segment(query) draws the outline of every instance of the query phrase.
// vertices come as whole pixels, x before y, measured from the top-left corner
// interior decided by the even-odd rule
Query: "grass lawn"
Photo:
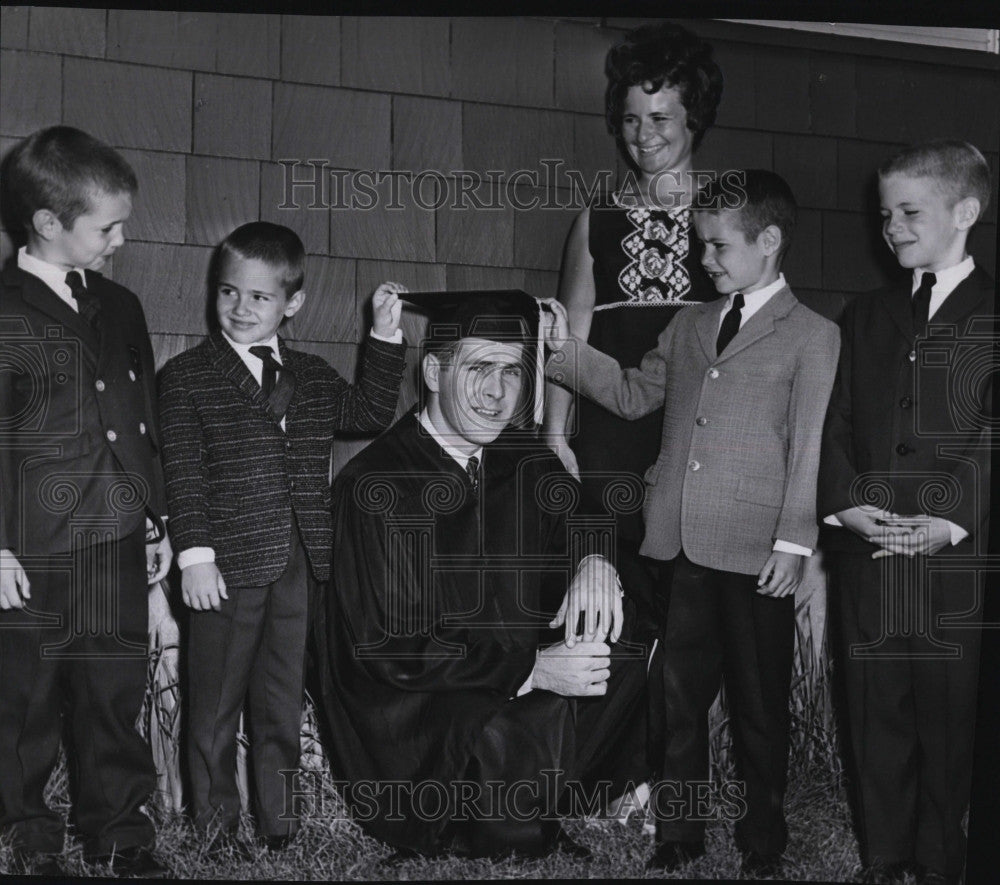
[[[288,880],[406,880],[588,878],[607,879],[644,877],[644,865],[652,849],[652,839],[643,829],[641,821],[634,817],[627,825],[573,821],[566,823],[571,836],[594,851],[594,860],[582,862],[557,853],[545,859],[492,861],[453,858],[408,861],[395,865],[384,864],[392,850],[364,834],[358,825],[342,817],[340,800],[329,785],[323,812],[306,817],[298,838],[286,852],[270,855],[261,850],[252,862],[233,858],[227,862],[209,861],[189,822],[182,815],[158,813],[157,855],[169,864],[178,879]],[[859,869],[857,846],[850,827],[846,798],[840,778],[820,770],[800,773],[791,781],[786,803],[790,835],[783,879],[842,882],[856,880]],[[708,854],[668,878],[706,880],[739,878],[739,856],[732,842],[732,822],[721,822],[708,825]],[[82,877],[102,874],[100,869],[84,866],[79,841],[70,838],[62,861],[68,874]],[[65,770],[61,765],[49,787],[51,805],[68,811]],[[0,843],[0,871],[10,872],[10,848]]]
[[[310,704],[304,717],[302,767],[318,775],[321,801],[313,812],[304,814],[300,833],[288,850],[272,855],[260,849],[252,861],[236,858],[210,860],[187,818],[171,809],[180,807],[181,794],[177,766],[180,731],[176,665],[176,633],[153,638],[150,687],[144,721],[160,772],[160,801],[150,810],[158,829],[156,852],[180,880],[390,880],[642,878],[654,843],[636,816],[625,825],[574,820],[565,825],[572,838],[592,849],[594,857],[585,863],[558,852],[545,859],[492,861],[451,858],[385,863],[393,849],[367,836],[358,824],[347,818],[328,771]],[[785,807],[790,836],[780,879],[798,881],[852,882],[860,878],[858,847],[852,828],[829,688],[829,662],[813,653],[810,633],[800,625],[791,696],[791,755]],[[739,878],[740,857],[733,844],[732,821],[720,821],[707,826],[707,854],[666,878],[712,881]],[[724,703],[718,703],[711,714],[713,775],[717,781],[735,779]],[[101,869],[84,866],[79,840],[71,835],[61,860],[69,877],[102,875]],[[69,815],[66,765],[61,762],[47,787],[49,805]],[[11,873],[11,846],[0,839],[0,873]]]

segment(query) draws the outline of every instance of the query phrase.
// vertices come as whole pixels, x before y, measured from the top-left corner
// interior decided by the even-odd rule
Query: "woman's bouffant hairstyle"
[[[666,86],[679,88],[682,103],[687,112],[687,126],[694,133],[693,146],[696,150],[705,132],[713,125],[723,89],[723,74],[712,57],[712,47],[684,27],[669,23],[642,26],[626,34],[624,41],[610,50],[606,58],[605,71],[608,81],[606,93],[606,120],[609,132],[620,142],[623,111],[626,95],[632,86],[639,85],[650,95]]]

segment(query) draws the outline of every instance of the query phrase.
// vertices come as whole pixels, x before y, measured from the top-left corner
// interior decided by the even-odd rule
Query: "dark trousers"
[[[55,853],[62,851],[65,827],[61,815],[46,806],[42,794],[56,763],[65,714],[69,741],[67,749],[76,826],[83,838],[85,855],[91,856],[154,843],[155,829],[140,808],[156,787],[150,748],[135,729],[146,687],[148,614],[144,530],[125,538],[86,546],[66,554],[22,561],[30,583],[30,609],[0,611],[0,828],[25,850]]]
[[[895,556],[873,561],[868,553],[839,553],[832,557],[833,592],[837,613],[839,664],[843,673],[850,741],[855,771],[855,809],[864,862],[914,861],[950,876],[958,876],[964,863],[965,839],[960,825],[970,794],[980,640],[981,578],[972,572],[928,570],[928,562],[940,566],[948,559]],[[945,615],[961,623],[945,625],[938,622]]]
[[[543,854],[551,850],[560,828],[560,817],[601,810],[608,800],[618,797],[626,787],[647,779],[644,730],[646,661],[645,649],[631,640],[635,614],[628,611],[621,640],[613,647],[611,671],[605,696],[569,699],[546,691],[532,691],[507,703],[486,723],[475,744],[465,775],[485,801],[464,821],[451,823],[445,832],[444,843],[459,855],[485,856],[512,849],[525,854]],[[489,785],[502,784],[501,790]]]
[[[236,776],[237,734],[240,714],[248,701],[247,726],[257,822],[261,833],[267,837],[293,835],[299,826],[297,820],[285,818],[286,771],[295,771],[299,764],[305,654],[310,596],[312,585],[306,553],[293,524],[291,551],[286,570],[276,582],[262,587],[231,587],[219,610],[191,612],[188,657],[188,758],[194,820],[199,829],[236,829],[241,808]]]
[[[697,782],[709,781],[709,743],[708,714],[724,675],[738,775],[744,783],[746,814],[735,823],[738,848],[767,854],[783,852],[788,839],[783,810],[789,741],[789,695],[794,639],[794,597],[774,598],[757,593],[757,576],[720,571],[694,564],[682,553],[663,570],[669,577],[669,606],[661,639],[650,668],[650,690],[655,728],[661,728],[664,736],[660,783],[654,790],[657,841],[696,841],[704,838],[706,815],[696,808]]]

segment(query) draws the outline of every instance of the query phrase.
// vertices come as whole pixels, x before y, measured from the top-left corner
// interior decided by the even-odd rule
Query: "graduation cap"
[[[547,309],[544,302],[519,289],[502,290],[410,292],[399,295],[402,299],[429,314],[429,323],[424,344],[446,344],[470,338],[525,345],[527,354],[533,347],[535,367],[533,422],[541,425],[543,416],[544,368],[544,328],[541,322],[541,312]]]

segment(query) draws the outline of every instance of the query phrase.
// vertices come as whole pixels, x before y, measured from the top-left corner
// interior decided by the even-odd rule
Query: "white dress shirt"
[[[468,462],[470,458],[475,457],[482,463],[482,456],[483,448],[480,446],[471,453],[467,454],[462,452],[449,443],[434,426],[430,419],[426,409],[418,414],[418,420],[422,426],[428,433],[441,447],[462,469],[467,471]]]
[[[17,263],[18,268],[37,277],[66,303],[75,313],[79,312],[78,304],[65,280],[69,271],[27,253],[25,245],[18,250]],[[84,284],[86,288],[86,276],[83,267],[75,267],[71,270],[78,271]]]
[[[952,291],[972,273],[975,267],[973,256],[967,256],[963,261],[951,267],[937,272],[935,285],[931,288],[931,297],[929,305],[928,318],[932,318]],[[929,272],[924,268],[915,268],[913,274],[911,296],[915,295],[924,273]]]
[[[749,293],[743,293],[744,303],[741,314],[740,328],[772,298],[778,292],[787,285],[783,274],[779,273],[778,278],[773,282],[759,289]],[[734,292],[729,295],[723,308],[719,315],[718,324],[720,329],[725,316],[732,307],[735,296],[738,292]]]

